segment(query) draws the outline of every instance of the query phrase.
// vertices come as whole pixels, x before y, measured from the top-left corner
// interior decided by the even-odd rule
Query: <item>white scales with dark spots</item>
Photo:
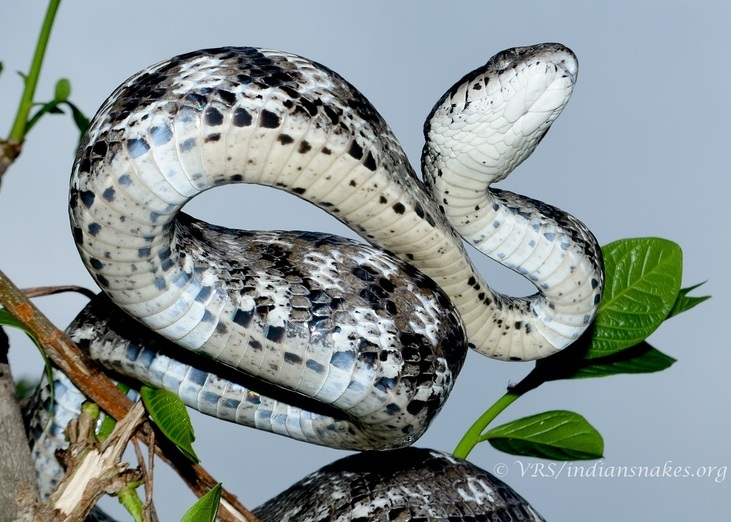
[[[237,422],[319,444],[354,449],[382,449],[408,445],[421,435],[442,405],[463,362],[467,345],[495,359],[526,360],[548,356],[572,343],[588,327],[598,308],[603,284],[601,253],[594,237],[579,220],[541,202],[489,187],[527,158],[568,101],[579,69],[573,52],[558,43],[506,50],[463,78],[438,101],[424,125],[423,182],[419,180],[389,128],[366,99],[335,72],[296,55],[252,48],[224,48],[190,53],[153,66],[130,78],[109,97],[93,120],[80,149],[71,180],[70,214],[79,253],[97,282],[113,303],[145,326],[128,327],[132,342],[116,339],[113,327],[104,341],[95,338],[108,312],[119,325],[132,322],[102,299],[71,327],[77,338],[113,369],[129,368],[133,378],[177,391],[189,405]],[[283,189],[317,205],[351,227],[373,246],[315,233],[242,232],[211,226],[179,212],[192,197],[217,185],[242,182]],[[495,293],[474,269],[459,235],[489,256],[528,278],[538,289],[537,295],[519,299]]]

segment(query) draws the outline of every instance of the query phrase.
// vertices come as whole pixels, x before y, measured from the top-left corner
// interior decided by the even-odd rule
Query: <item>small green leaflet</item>
[[[53,382],[51,365],[49,360],[38,341],[26,327],[23,323],[16,319],[7,309],[0,307],[0,326],[8,326],[19,329],[25,333],[34,343],[38,349],[45,363],[45,372],[48,382]],[[50,397],[52,404],[55,400],[55,391],[53,387],[51,387],[51,397]],[[16,392],[19,393],[23,390],[17,389]],[[50,422],[50,417],[47,421]]]
[[[588,460],[602,457],[604,446],[603,439],[597,430],[592,426],[579,414],[563,410],[554,410],[515,420],[492,429],[484,433],[479,439],[489,441],[492,446],[501,451],[515,455],[545,458],[556,460]]]
[[[185,404],[174,394],[166,390],[157,389],[146,386],[142,386],[139,393],[150,416],[166,437],[177,446],[186,457],[194,463],[198,464],[199,460],[192,447],[195,437],[191,422]]]
[[[63,78],[57,81],[55,88],[55,92],[54,96],[55,100],[59,101],[67,101],[70,95],[71,91],[71,85],[69,79]]]
[[[680,289],[682,273],[682,251],[676,243],[658,238],[637,238],[617,241],[605,246],[603,250],[605,260],[606,284],[604,295],[594,325],[593,337],[586,358],[606,356],[639,343],[648,337],[667,317],[674,305]]]
[[[54,93],[54,99],[45,103],[35,103],[35,105],[40,107],[26,123],[24,133],[27,135],[40,119],[46,114],[65,114],[60,105],[65,105],[70,109],[72,117],[82,138],[89,125],[89,120],[77,106],[69,100],[71,92],[71,84],[68,79],[62,78],[57,81]]]
[[[678,294],[676,301],[667,318],[673,317],[688,310],[709,299],[712,296],[688,297],[687,294],[705,283],[700,283],[690,287],[681,289]]]
[[[215,486],[195,503],[184,515],[180,522],[215,522],[221,495],[221,485],[220,483]]]

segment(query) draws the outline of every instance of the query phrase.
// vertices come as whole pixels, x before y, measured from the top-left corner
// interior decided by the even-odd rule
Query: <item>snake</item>
[[[199,50],[152,65],[121,84],[101,106],[80,144],[70,181],[69,214],[76,246],[85,265],[103,293],[83,311],[67,330],[98,362],[120,376],[174,391],[190,406],[221,418],[308,442],[340,449],[395,452],[419,439],[443,405],[470,349],[499,360],[522,361],[544,358],[569,346],[588,329],[600,304],[604,281],[602,254],[595,237],[582,222],[557,207],[493,187],[531,154],[568,102],[579,71],[575,54],[562,44],[549,43],[504,50],[458,81],[438,100],[425,121],[420,179],[384,119],[360,92],[330,68],[297,55],[250,46]],[[201,192],[231,183],[258,184],[286,191],[319,207],[360,235],[364,242],[312,231],[237,231],[198,220],[181,211],[185,204]],[[491,288],[469,260],[466,244],[530,280],[537,292],[527,298],[504,295]],[[57,375],[61,398],[75,396],[73,385]],[[52,410],[47,393],[38,397],[39,409]],[[426,452],[420,460],[458,461]]]

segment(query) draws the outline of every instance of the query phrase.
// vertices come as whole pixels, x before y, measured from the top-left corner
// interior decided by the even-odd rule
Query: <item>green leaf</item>
[[[646,339],[667,317],[675,302],[680,288],[682,273],[682,251],[678,245],[670,241],[658,238],[637,238],[617,241],[605,246],[603,250],[605,262],[606,282],[604,295],[595,321],[592,341],[587,354],[587,358],[601,357],[635,345]]]
[[[148,412],[155,423],[169,440],[175,444],[186,457],[197,464],[199,460],[192,447],[195,437],[191,422],[186,407],[180,398],[171,392],[146,386],[142,386],[139,393]]]
[[[71,85],[69,79],[63,78],[57,81],[55,88],[55,92],[54,97],[56,101],[67,101],[69,96],[71,92]]]
[[[687,296],[688,293],[706,283],[704,282],[692,286],[681,289],[678,294],[674,305],[667,318],[672,317],[684,312],[709,299],[712,296],[690,297]]]
[[[44,361],[45,369],[45,374],[48,382],[53,382],[52,373],[52,367],[49,359],[42,348],[38,340],[21,321],[17,320],[7,309],[0,307],[0,326],[8,326],[22,330],[33,342],[38,349],[40,354]],[[55,403],[55,388],[51,387],[50,401],[52,405]],[[47,425],[52,421],[51,417],[48,417],[46,425]],[[16,394],[18,391],[16,388]]]
[[[103,415],[97,431],[97,439],[101,442],[105,441],[112,433],[117,423],[117,421],[112,417],[104,413]],[[117,381],[116,387],[127,395],[131,387],[123,383]]]
[[[27,122],[24,129],[25,136],[30,132],[44,114],[64,114],[64,112],[59,106],[63,104],[67,105],[71,111],[73,119],[82,136],[89,126],[89,120],[76,105],[66,100],[61,100],[55,99],[44,104],[38,104],[40,107]]]
[[[88,128],[90,123],[90,121],[76,105],[72,103],[67,101],[66,103],[71,110],[73,119],[82,137]]]
[[[608,356],[596,358],[584,361],[584,364],[578,366],[574,373],[567,378],[585,378],[602,377],[620,374],[635,374],[659,372],[668,368],[677,361],[646,343],[645,341],[635,346],[621,351]]]
[[[195,503],[184,515],[180,522],[214,522],[216,518],[221,496],[221,485],[220,483],[215,486]]]
[[[533,388],[544,382],[567,379],[602,377],[620,374],[628,374],[651,373],[668,369],[676,360],[664,354],[643,341],[634,346],[606,356],[587,359],[585,350],[579,349],[569,349],[545,359],[536,361],[535,368],[524,385]]]
[[[602,457],[604,446],[603,439],[596,429],[592,426],[580,415],[570,411],[554,410],[515,420],[492,429],[483,434],[480,439],[489,441],[492,446],[499,450],[510,454],[561,460],[588,460]]]
[[[32,381],[26,378],[21,378],[16,381],[15,385],[16,391],[16,397],[19,402],[30,397],[35,391],[38,386],[39,382],[37,379]]]
[[[58,103],[63,103],[56,100],[51,101],[40,105],[41,106],[26,123],[24,133],[26,136],[30,131],[37,123],[41,117],[48,113],[55,114],[63,113],[63,111],[58,108]]]
[[[9,326],[15,328],[20,329],[26,333],[26,334],[31,335],[23,323],[17,320],[7,309],[0,307],[0,326]]]

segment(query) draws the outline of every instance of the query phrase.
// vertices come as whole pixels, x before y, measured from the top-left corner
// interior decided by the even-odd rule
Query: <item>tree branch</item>
[[[39,493],[36,483],[34,466],[26,439],[22,418],[15,394],[15,388],[7,359],[8,338],[0,327],[0,442],[0,476],[4,485],[0,488],[0,511],[4,519],[22,522],[29,522],[35,519],[35,514],[39,504]]]
[[[96,365],[73,342],[68,335],[54,327],[14,284],[0,270],[0,303],[17,319],[23,323],[54,364],[68,376],[86,396],[116,420],[122,419],[132,407],[132,403]],[[156,453],[172,466],[196,494],[200,497],[217,484],[216,480],[199,465],[194,465],[160,434],[152,439],[150,423],[142,427],[141,440],[147,444],[152,440],[156,440]],[[231,493],[224,491],[222,497],[222,508],[219,512],[219,518],[226,521],[257,520]]]

